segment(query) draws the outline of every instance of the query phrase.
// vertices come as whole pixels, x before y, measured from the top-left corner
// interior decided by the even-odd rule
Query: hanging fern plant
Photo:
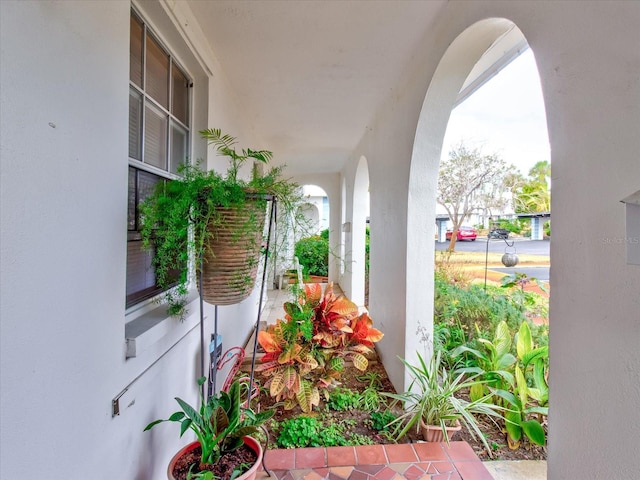
[[[165,290],[175,284],[164,296],[169,305],[169,313],[184,318],[189,279],[189,267],[191,258],[195,259],[195,271],[198,276],[205,274],[207,269],[216,268],[206,286],[215,289],[223,284],[241,289],[240,295],[220,297],[213,293],[204,295],[203,300],[220,305],[236,303],[247,297],[253,288],[260,252],[267,200],[273,196],[285,211],[296,209],[302,198],[298,184],[282,177],[282,166],[270,168],[265,175],[259,175],[256,163],[268,164],[273,154],[268,150],[235,149],[236,139],[229,135],[223,135],[219,129],[209,129],[199,132],[219,154],[228,158],[229,166],[226,174],[202,170],[199,162],[194,165],[184,164],[178,169],[181,178],[158,184],[155,191],[142,205],[142,234],[144,247],[154,253],[153,261],[158,285]],[[233,262],[215,268],[216,262],[222,257],[221,246],[224,242],[233,244],[232,252]],[[239,169],[250,159],[254,161],[251,179],[238,178]],[[295,215],[284,215],[283,218],[295,218]],[[229,224],[230,215],[235,218]],[[240,257],[244,251],[248,255]]]

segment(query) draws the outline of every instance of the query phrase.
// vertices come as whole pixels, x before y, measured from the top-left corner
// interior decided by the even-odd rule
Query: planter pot
[[[430,442],[442,442],[446,441],[442,430],[441,426],[427,425],[421,420],[421,433],[425,441]],[[456,426],[451,427],[447,426],[446,428],[447,434],[449,441],[455,433],[461,430],[461,426],[459,422],[456,422]]]
[[[255,463],[247,472],[236,478],[239,480],[254,480],[258,469],[262,461],[263,451],[258,441],[251,437],[245,436],[243,439],[246,446],[247,446],[256,453],[257,459]],[[167,476],[169,480],[175,480],[173,473],[175,465],[179,458],[185,454],[199,447],[200,443],[196,441],[187,445],[177,452],[171,460],[168,467]]]
[[[239,303],[250,295],[254,287],[261,254],[262,238],[266,213],[264,201],[248,199],[246,203],[242,209],[234,208],[219,208],[217,222],[210,222],[208,228],[210,235],[210,241],[203,256],[202,281],[202,297],[205,302],[215,305],[231,305]]]
[[[311,275],[304,278],[303,279],[303,283],[307,284],[318,283],[328,283],[328,277],[324,276]],[[298,276],[294,275],[288,277],[288,284],[295,284],[297,281],[297,277]]]

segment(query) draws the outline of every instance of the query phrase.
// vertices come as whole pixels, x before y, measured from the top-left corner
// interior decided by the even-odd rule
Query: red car
[[[477,237],[477,231],[475,228],[467,226],[461,226],[457,233],[457,241],[468,240],[475,241]],[[446,239],[451,241],[452,235],[452,231],[448,230],[446,233]]]

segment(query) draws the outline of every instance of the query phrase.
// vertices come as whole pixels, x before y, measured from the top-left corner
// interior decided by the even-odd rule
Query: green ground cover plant
[[[358,408],[361,402],[361,395],[357,392],[347,389],[337,388],[330,392],[328,401],[327,402],[328,409],[339,411],[343,411]]]
[[[337,422],[330,416],[312,417],[300,416],[283,421],[278,425],[272,425],[273,430],[277,432],[277,447],[284,448],[325,447],[355,445],[370,445],[374,443],[373,439],[357,433],[349,433],[351,425],[348,420]]]

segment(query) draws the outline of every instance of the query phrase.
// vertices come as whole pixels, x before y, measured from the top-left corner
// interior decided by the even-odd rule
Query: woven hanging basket
[[[203,257],[202,280],[202,289],[201,294],[204,301],[214,305],[231,305],[239,303],[248,297],[254,288],[261,253],[262,239],[266,212],[263,202],[248,198],[242,208],[218,208],[216,212],[216,221],[209,223],[208,228],[210,235],[209,245],[205,249]]]

